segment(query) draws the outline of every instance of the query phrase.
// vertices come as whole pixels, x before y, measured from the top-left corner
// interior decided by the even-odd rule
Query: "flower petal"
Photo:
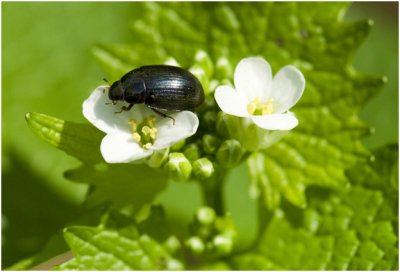
[[[248,117],[249,115],[247,108],[248,101],[246,96],[244,96],[236,91],[235,89],[229,86],[219,86],[216,90],[214,96],[217,103],[223,112],[236,116],[243,117]]]
[[[302,95],[305,87],[305,80],[303,74],[295,67],[290,65],[282,68],[275,76],[273,80],[272,87],[272,97],[274,101],[275,111],[277,113],[282,113],[288,110],[298,102]]]
[[[100,130],[106,133],[130,132],[131,128],[128,123],[129,119],[141,120],[149,115],[155,114],[144,105],[136,105],[129,111],[125,111],[119,112],[125,103],[121,102],[115,105],[110,104],[110,101],[108,97],[108,86],[98,86],[83,103],[83,114],[87,120]]]
[[[292,112],[288,112],[286,113],[282,114],[278,114],[256,115],[252,115],[251,118],[256,125],[264,129],[271,130],[290,130],[297,126],[298,124],[298,120]]]
[[[153,148],[156,150],[162,149],[170,146],[182,140],[191,136],[196,133],[199,124],[199,120],[197,116],[193,112],[187,111],[182,111],[171,115],[175,120],[175,126],[172,119],[168,118],[157,119],[156,124],[157,130],[157,135],[154,144]]]
[[[272,74],[271,69],[269,63],[262,58],[256,57],[251,57],[249,58],[242,59],[236,67],[235,71],[234,76],[235,87],[238,92],[248,97],[248,101],[252,101],[257,95],[261,101],[266,101],[270,97],[272,82]]]
[[[131,134],[125,133],[117,133],[115,134],[107,134],[103,139],[101,143],[100,149],[103,157],[106,162],[111,163],[125,163],[141,159],[146,157],[152,154],[154,152],[151,150],[146,150],[142,148],[131,138]]]

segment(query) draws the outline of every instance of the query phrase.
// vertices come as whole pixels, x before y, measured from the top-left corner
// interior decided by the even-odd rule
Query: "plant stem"
[[[200,181],[202,189],[204,202],[206,206],[212,207],[215,211],[217,215],[225,215],[225,206],[224,191],[223,193],[225,183],[226,183],[227,172],[219,170],[211,178]]]
[[[264,195],[260,195],[258,199],[257,204],[257,210],[258,226],[257,235],[253,243],[252,247],[255,248],[257,247],[265,231],[273,216],[273,212],[267,209],[267,208],[264,201]]]
[[[30,269],[33,270],[50,270],[54,267],[58,265],[60,265],[70,260],[74,257],[71,251],[68,251],[64,253],[56,256]]]

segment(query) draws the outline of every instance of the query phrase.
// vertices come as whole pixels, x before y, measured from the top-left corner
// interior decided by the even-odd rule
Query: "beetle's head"
[[[125,93],[122,84],[119,82],[121,81],[117,81],[113,83],[109,89],[108,96],[109,98],[112,102],[112,104],[116,104],[118,100],[124,100],[125,96]]]

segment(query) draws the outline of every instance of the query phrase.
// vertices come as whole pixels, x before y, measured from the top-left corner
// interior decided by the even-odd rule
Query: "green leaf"
[[[164,212],[161,207],[153,207],[148,218],[138,224],[131,218],[117,212],[111,211],[104,215],[103,223],[98,227],[75,226],[64,229],[64,236],[74,255],[74,258],[56,268],[64,270],[159,270],[165,269],[170,270],[180,270],[184,268],[182,262],[175,256],[181,245],[175,236],[168,236],[167,231],[161,236],[157,233],[150,230],[146,227],[150,224],[161,223],[167,229]],[[158,238],[154,237],[154,233]]]
[[[27,113],[26,118],[27,122],[30,127],[40,138],[70,155],[75,157],[86,164],[74,170],[66,171],[65,177],[72,180],[92,185],[95,185],[87,200],[88,204],[95,205],[105,202],[110,202],[117,207],[122,207],[128,205],[132,205],[133,211],[137,211],[144,205],[152,200],[156,194],[165,188],[167,181],[162,173],[158,170],[152,169],[145,165],[130,165],[126,164],[114,165],[108,165],[104,163],[100,153],[100,146],[101,140],[104,134],[89,124],[78,124],[66,121],[40,113]]]
[[[257,248],[254,254],[262,255],[266,262],[274,264],[284,269],[313,270],[398,270],[398,239],[397,235],[398,223],[398,213],[397,209],[398,197],[397,188],[388,189],[392,178],[393,170],[398,164],[398,155],[397,146],[389,146],[378,150],[374,154],[375,160],[367,164],[359,164],[349,171],[351,175],[351,181],[355,184],[350,188],[342,188],[334,191],[315,187],[307,189],[308,206],[303,210],[285,202],[283,209],[277,211],[266,227]],[[249,258],[244,255],[239,258]]]
[[[73,251],[75,258],[59,267],[59,269],[66,270],[74,269],[85,270],[159,270],[163,269],[174,270],[178,270],[183,269],[183,264],[178,260],[174,258],[157,242],[147,235],[142,235],[136,239],[132,239],[123,235],[115,230],[102,229],[93,227],[70,227],[65,230],[64,235],[67,242]]]
[[[267,258],[261,254],[257,253],[249,252],[250,253],[246,253],[235,256],[233,256],[231,260],[231,266],[234,267],[229,270],[233,270],[232,269],[238,270],[250,270],[248,269],[257,270],[284,270],[279,266],[277,265],[272,262]]]
[[[91,164],[103,161],[100,152],[100,143],[104,134],[90,124],[80,124],[66,121],[44,114],[32,112],[26,114],[26,120],[29,126],[35,134],[36,134],[43,140],[57,148],[85,163],[91,163]]]
[[[398,144],[393,144],[385,147],[386,148],[381,148],[375,151],[371,161],[367,164],[358,164],[353,168],[348,170],[347,173],[352,184],[362,185],[368,188],[382,191],[384,200],[383,205],[377,212],[378,217],[383,220],[389,220],[394,223],[393,227],[398,224],[398,148]]]
[[[103,63],[111,63],[106,68],[111,75],[120,75],[125,66],[134,67],[149,63],[162,62],[171,57],[184,67],[189,67],[198,50],[204,50],[210,57],[209,62],[218,68],[220,59],[225,59],[231,65],[235,65],[241,58],[257,55],[263,56],[269,61],[275,73],[286,64],[296,65],[306,77],[306,90],[301,100],[293,109],[300,122],[299,126],[292,131],[282,140],[259,155],[263,162],[258,174],[253,168],[252,182],[255,195],[264,196],[267,207],[273,209],[280,205],[282,197],[295,205],[302,207],[306,205],[305,191],[308,186],[315,185],[333,188],[339,186],[346,186],[348,182],[345,172],[346,167],[368,158],[369,152],[361,145],[361,139],[370,133],[370,129],[361,122],[357,116],[360,110],[385,82],[384,78],[364,75],[351,68],[351,57],[369,32],[373,22],[367,20],[351,23],[343,22],[342,18],[348,4],[344,3],[281,3],[145,3],[142,17],[131,25],[137,41],[134,45],[102,45],[95,49],[95,56]],[[210,70],[208,82],[226,79],[226,73]],[[254,158],[249,159],[249,168],[254,167]],[[233,75],[232,70],[227,77],[232,81]]]
[[[168,181],[161,170],[151,168],[143,164],[138,165],[128,164],[107,164],[103,163],[94,166],[90,165],[84,165],[79,168],[65,172],[65,177],[71,180],[92,185],[93,189],[88,196],[87,200],[87,204],[92,205],[97,205],[105,202],[109,202],[115,207],[122,207],[130,205],[134,213],[146,204],[151,202],[155,196],[165,188]]]

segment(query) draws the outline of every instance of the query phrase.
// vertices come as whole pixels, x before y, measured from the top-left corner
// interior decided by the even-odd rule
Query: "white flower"
[[[87,120],[100,130],[107,134],[103,139],[100,148],[102,155],[106,162],[111,163],[125,163],[141,159],[150,156],[154,151],[166,148],[194,134],[198,128],[199,122],[198,118],[193,112],[187,111],[177,112],[169,115],[175,119],[175,125],[170,118],[164,118],[159,116],[145,105],[141,104],[136,105],[129,111],[124,111],[120,113],[114,113],[122,109],[122,102],[115,105],[110,104],[108,97],[108,86],[98,86],[92,93],[83,103],[83,114]]]
[[[250,118],[258,127],[269,130],[290,130],[298,125],[298,121],[294,114],[288,110],[298,102],[303,93],[305,85],[305,80],[303,75],[295,66],[284,66],[272,79],[272,73],[269,63],[263,59],[258,57],[249,57],[241,60],[235,69],[234,78],[235,88],[228,86],[219,86],[215,92],[215,99],[220,108],[226,113],[237,116]]]

